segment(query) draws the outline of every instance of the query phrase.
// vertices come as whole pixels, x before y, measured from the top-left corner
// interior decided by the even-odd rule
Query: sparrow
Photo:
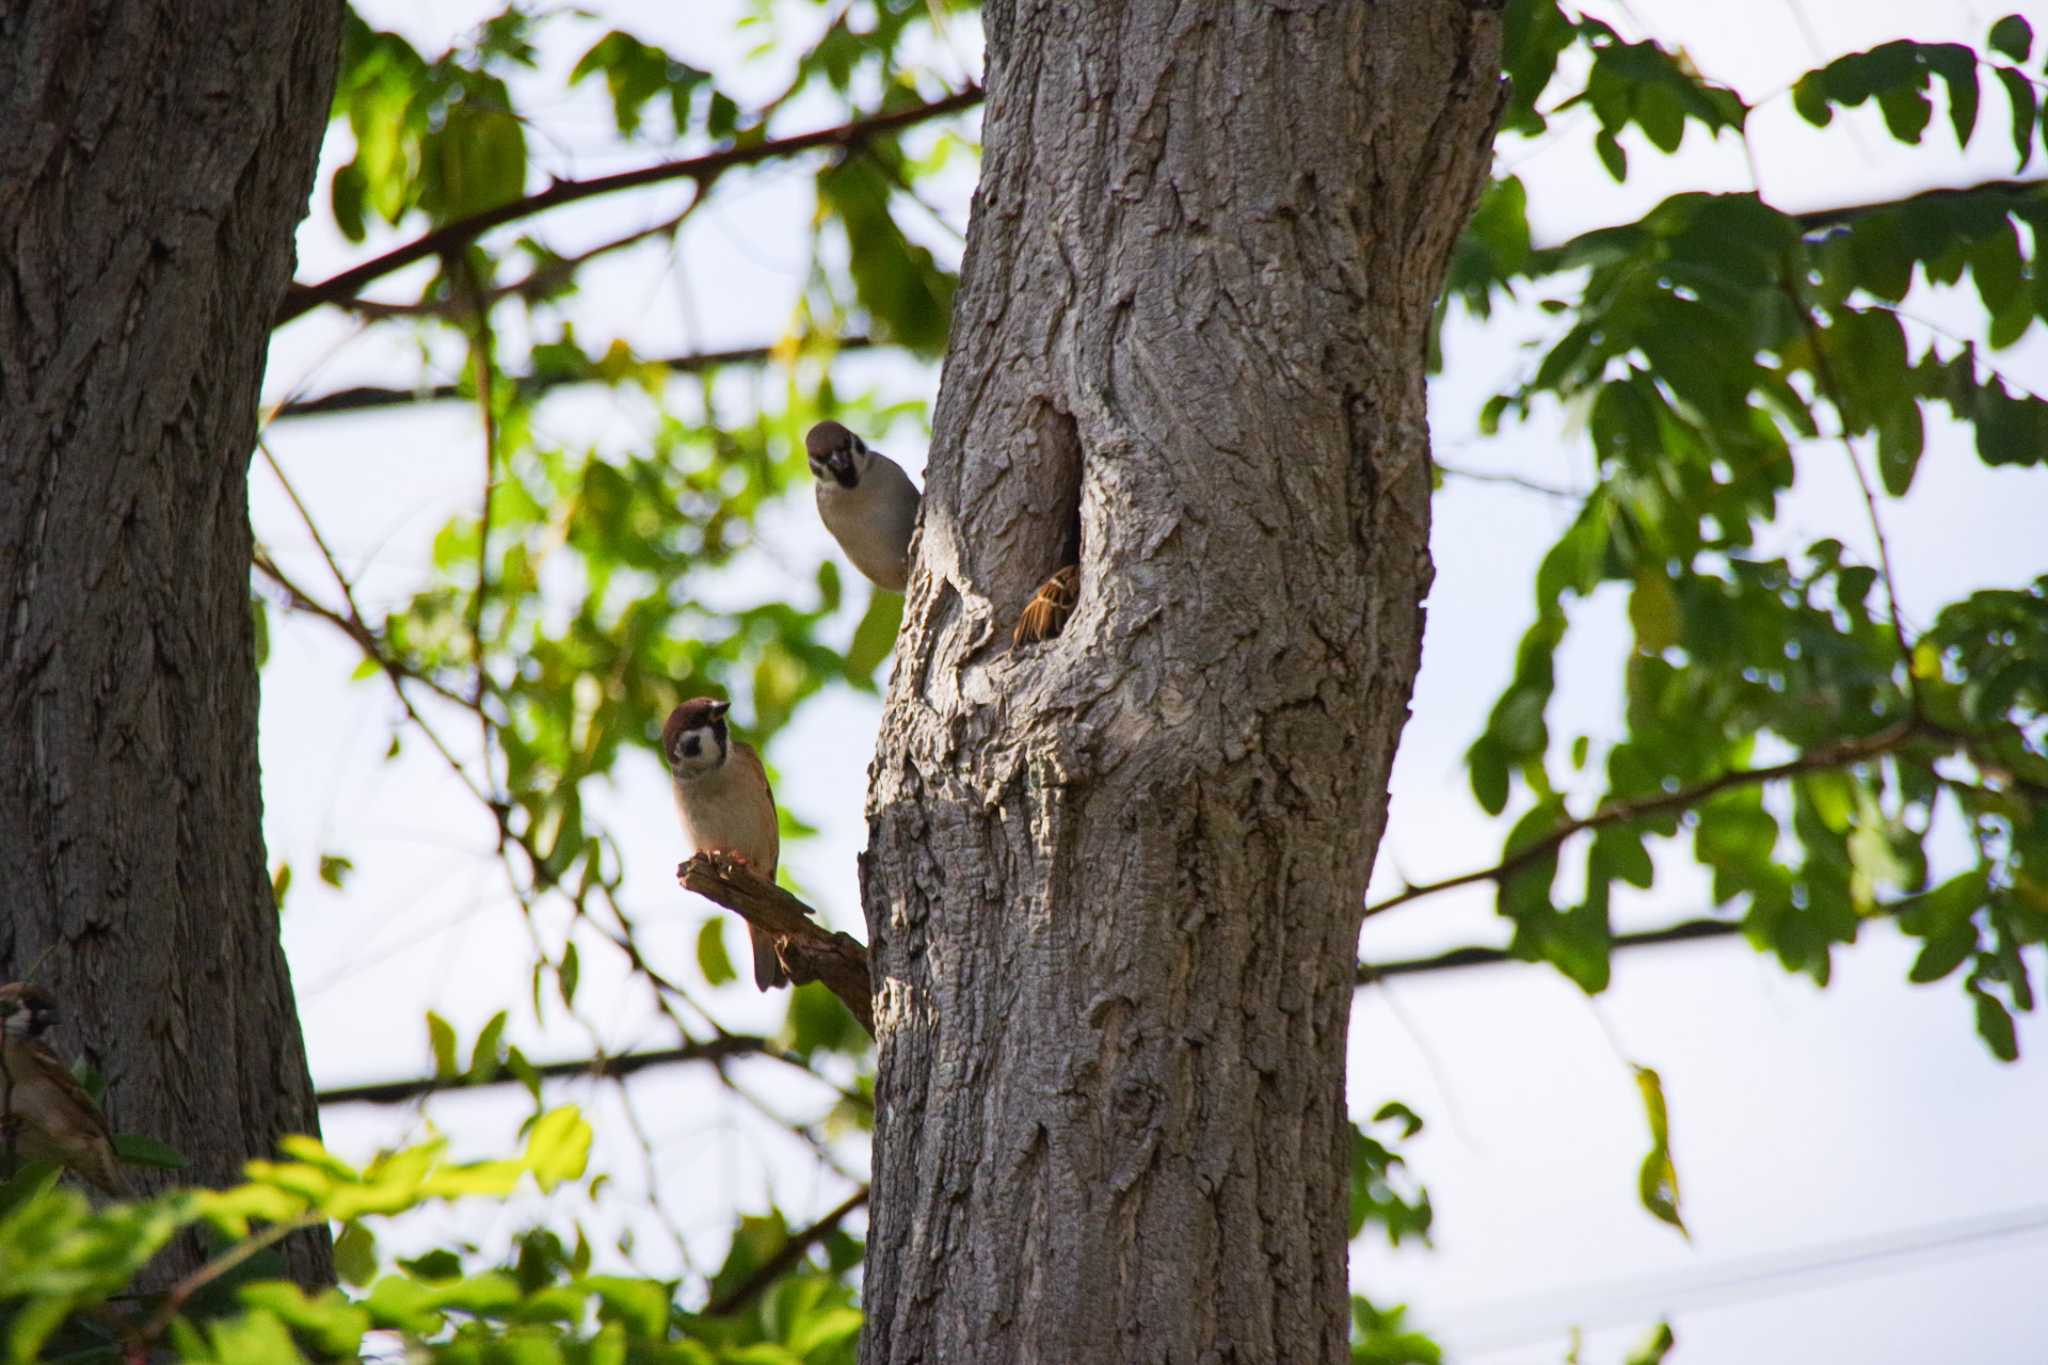
[[[909,577],[909,548],[922,496],[903,469],[886,456],[869,448],[861,438],[834,420],[814,424],[805,437],[807,455],[816,484],[816,501],[822,521],[857,569],[880,588],[903,593]]]
[[[1013,631],[1013,646],[1044,641],[1058,635],[1072,612],[1077,600],[1079,565],[1070,564],[1053,574],[1036,592],[1024,608]]]
[[[669,767],[677,812],[691,853],[723,852],[735,856],[772,882],[779,858],[779,820],[763,764],[754,749],[730,736],[726,720],[728,702],[699,696],[673,709],[663,727],[662,750]],[[771,935],[749,923],[756,985],[762,991],[789,983]]]
[[[49,1161],[68,1167],[107,1194],[120,1196],[131,1193],[114,1150],[111,1132],[101,1111],[63,1062],[38,1039],[57,1019],[57,1003],[47,991],[24,982],[0,984],[0,1151],[10,1146],[23,1159]]]

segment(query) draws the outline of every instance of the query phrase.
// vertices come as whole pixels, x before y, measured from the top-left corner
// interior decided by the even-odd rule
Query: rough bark
[[[1498,15],[1453,1],[1014,0],[990,4],[986,145],[930,461],[920,549],[873,777],[864,894],[874,956],[880,1065],[864,1361],[1341,1361],[1347,1356],[1344,1050],[1363,892],[1385,813],[1388,771],[1413,684],[1429,578],[1425,338],[1447,258],[1486,170],[1498,101]],[[1078,610],[1056,641],[1013,648],[1011,622],[1079,532]]]
[[[268,881],[261,825],[247,481],[268,332],[293,269],[292,229],[306,207],[336,67],[341,5],[243,0],[11,0],[0,9],[0,455],[0,976],[35,978],[58,992],[67,1010],[59,1044],[99,1060],[115,1129],[155,1135],[192,1158],[180,1181],[226,1182],[284,1132],[316,1132],[319,1124]],[[305,1279],[326,1274],[325,1235],[289,1248],[290,1269]],[[170,1179],[134,1172],[145,1188]]]

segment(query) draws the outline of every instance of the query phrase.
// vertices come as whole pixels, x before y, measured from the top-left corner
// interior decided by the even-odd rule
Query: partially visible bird
[[[731,853],[772,883],[779,858],[779,818],[765,770],[755,749],[731,737],[725,719],[730,703],[701,697],[687,701],[673,709],[663,728],[662,749],[670,771],[675,803],[691,853]],[[762,991],[790,983],[771,935],[749,923],[756,985]]]
[[[131,1192],[113,1147],[111,1132],[102,1112],[64,1064],[38,1039],[57,1019],[57,1003],[47,991],[25,982],[0,984],[0,1150],[9,1144],[21,1158],[54,1162],[72,1169],[105,1193],[124,1196]]]
[[[909,548],[922,496],[903,469],[835,420],[816,423],[805,436],[806,451],[816,484],[815,493],[821,519],[857,569],[878,586],[896,592],[905,591],[910,571]]]
[[[1013,646],[1041,642],[1059,634],[1073,610],[1078,597],[1079,567],[1075,564],[1069,564],[1052,575],[1036,592],[1024,608],[1013,631]]]

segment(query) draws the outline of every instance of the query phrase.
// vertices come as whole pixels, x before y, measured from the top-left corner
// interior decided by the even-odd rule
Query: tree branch
[[[432,402],[466,399],[469,395],[456,383],[413,388],[356,386],[283,403],[271,412],[269,421],[350,413]],[[768,361],[779,348],[773,345],[761,345],[694,353],[646,361],[679,374],[690,374],[728,365],[756,365]],[[524,395],[570,385],[604,382],[598,374],[567,371],[556,373],[499,376],[497,381]],[[867,349],[880,344],[864,334],[835,338],[833,348],[838,351]]]
[[[849,1216],[867,1203],[870,1196],[870,1188],[864,1185],[834,1209],[825,1214],[809,1227],[789,1237],[781,1247],[735,1287],[711,1300],[702,1311],[704,1316],[723,1316],[743,1307],[796,1265],[811,1248],[828,1236]]]
[[[1607,805],[1584,817],[1572,819],[1505,857],[1499,864],[1430,883],[1414,885],[1365,908],[1366,919],[1416,899],[1479,882],[1502,882],[1523,868],[1552,853],[1573,836],[1586,831],[1685,809],[1725,790],[1773,782],[1812,772],[1842,767],[1889,753],[1928,729],[1923,723],[1909,718],[1869,735],[1817,748],[1781,764],[1726,773],[1679,791]]]
[[[2016,180],[2002,179],[1965,186],[1932,188],[1897,199],[1834,207],[1787,215],[1810,233],[1832,227],[1849,225],[1861,218],[1895,210],[1910,204],[1924,204],[1983,198],[2004,198],[2016,202],[2038,198],[2048,186],[2048,180]]]
[[[871,1038],[874,1034],[871,981],[866,947],[847,935],[825,929],[816,922],[814,909],[762,877],[751,868],[722,853],[699,853],[678,866],[678,883],[728,910],[775,937],[777,952],[795,985],[818,980],[840,998]]]
[[[313,599],[308,592],[285,574],[260,548],[252,556],[252,568],[285,596],[287,610],[312,616],[329,623],[355,643],[365,656],[395,681],[410,680],[426,687],[445,700],[468,710],[472,704],[469,698],[384,651],[382,641],[352,606],[346,615]]]
[[[370,410],[467,397],[456,384],[414,388],[357,386],[282,404],[270,416],[274,420]],[[2019,201],[2039,194],[2048,181],[2000,181],[1958,188],[1930,190],[1902,199],[1819,210],[1791,216],[1809,233],[1916,202],[1996,195]],[[333,280],[299,287],[288,297],[286,320],[321,304],[335,304],[378,317],[444,311],[413,306],[374,304],[356,299],[344,290],[330,290]],[[772,355],[774,347],[760,346],[672,357],[652,362],[679,373],[691,373],[721,365],[762,363]],[[514,384],[520,392],[544,391],[562,385],[596,382],[591,376],[578,374],[500,376],[500,382]],[[521,293],[560,275],[558,265],[494,292],[494,297]],[[673,220],[568,259],[573,262],[673,227]],[[1587,233],[1553,246],[1536,248],[1539,253],[1563,253],[1593,233]],[[867,337],[848,337],[839,341],[840,349],[863,348],[877,344]],[[1445,469],[1462,477],[1521,482],[1515,477]],[[1570,492],[1531,484],[1532,491],[1565,496]],[[565,186],[603,182],[558,182]],[[295,306],[301,299],[310,299],[303,308]],[[965,100],[969,91],[950,99]],[[692,161],[669,164],[688,167]],[[832,132],[844,133],[849,124]]]
[[[620,1056],[571,1059],[537,1065],[532,1069],[544,1079],[570,1079],[586,1076],[620,1079],[649,1068],[709,1062],[716,1064],[733,1057],[774,1056],[769,1039],[750,1035],[726,1035],[676,1048],[632,1053]],[[447,1090],[477,1090],[519,1084],[520,1078],[503,1069],[493,1079],[479,1081],[430,1077],[402,1078],[319,1091],[317,1099],[322,1106],[349,1104],[399,1104]],[[1389,979],[1494,965],[1538,966],[1499,947],[1466,945],[1427,956],[1357,964],[1356,985],[1365,986]],[[1744,930],[1740,920],[1696,917],[1651,930],[1615,935],[1610,944],[1612,953],[1736,936]]]
[[[493,305],[509,298],[518,298],[530,303],[569,282],[581,267],[598,258],[677,231],[705,200],[698,195],[681,211],[660,222],[605,241],[571,256],[549,256],[518,280],[492,286],[483,292],[484,301]],[[358,298],[333,300],[335,306],[373,321],[407,318],[458,316],[467,305],[459,301],[431,300],[413,303],[386,303]]]
[[[827,147],[845,148],[973,107],[985,97],[981,87],[974,86],[908,109],[856,119],[837,126],[782,138],[731,146],[712,153],[585,180],[557,180],[545,190],[434,229],[401,246],[322,281],[290,289],[273,325],[292,320],[320,306],[352,298],[370,283],[414,263],[460,248],[491,229],[595,196],[678,180],[693,180],[701,189],[727,170]]]
[[[648,1068],[689,1063],[719,1062],[731,1057],[767,1054],[771,1046],[768,1038],[734,1034],[689,1043],[680,1047],[631,1053],[613,1057],[589,1057],[533,1065],[531,1073],[550,1080],[579,1078],[622,1079]],[[430,1077],[402,1078],[319,1091],[315,1099],[322,1107],[349,1104],[399,1104],[445,1091],[481,1089],[521,1083],[522,1077],[503,1067],[489,1080]]]
[[[1535,965],[1503,948],[1484,946],[1464,946],[1423,958],[1396,960],[1380,964],[1359,963],[1356,970],[1356,985],[1363,986],[1402,976],[1512,963]],[[1609,945],[1612,952],[1735,936],[1744,928],[1738,920],[1697,917],[1652,930],[1615,935]]]

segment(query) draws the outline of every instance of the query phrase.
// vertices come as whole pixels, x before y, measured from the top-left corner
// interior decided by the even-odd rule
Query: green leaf
[[[1878,93],[1877,101],[1888,130],[1894,138],[1910,145],[1918,145],[1932,116],[1932,102],[1926,94],[1918,90],[1895,89]]]
[[[190,1165],[189,1159],[178,1149],[151,1136],[137,1133],[119,1133],[114,1136],[113,1145],[116,1153],[124,1163],[169,1170],[184,1170]]]
[[[344,1225],[333,1246],[336,1271],[343,1282],[357,1288],[367,1286],[376,1276],[378,1265],[375,1237],[367,1225],[360,1221],[350,1221]]]
[[[1601,829],[1595,836],[1589,858],[1589,876],[1596,876],[1604,880],[1610,877],[1642,889],[1651,887],[1654,880],[1654,867],[1641,833],[1624,825],[1614,825]]]
[[[794,987],[782,1038],[791,1050],[804,1055],[822,1051],[864,1053],[871,1041],[841,1001],[821,984],[813,982]]]
[[[602,1321],[622,1323],[634,1336],[658,1339],[666,1332],[671,1310],[671,1296],[666,1286],[658,1282],[614,1276],[593,1276],[582,1280],[582,1285],[597,1294],[601,1305],[599,1315]]]
[[[322,854],[319,864],[319,876],[322,881],[338,889],[343,887],[349,874],[353,869],[352,860],[345,856],[336,854]]]
[[[1625,182],[1627,175],[1627,158],[1626,153],[1612,132],[1604,128],[1595,135],[1595,150],[1603,166],[1616,182]]]
[[[1670,580],[1661,572],[1646,570],[1638,574],[1629,601],[1629,618],[1635,633],[1638,647],[1646,653],[1658,654],[1678,644],[1681,636],[1678,601]]]
[[[1927,47],[1923,54],[1930,67],[1944,82],[1948,99],[1951,124],[1959,148],[1966,148],[1974,130],[1980,102],[1980,90],[1976,54],[1960,44],[1938,44]]]
[[[2033,86],[2026,74],[2009,66],[1999,65],[1993,69],[2005,90],[2010,106],[2012,141],[2017,157],[2017,170],[2025,170],[2033,154],[2038,104]]]
[[[1916,984],[1925,984],[1940,980],[1954,971],[1978,947],[1979,937],[1974,926],[1966,922],[1928,940],[1909,971],[1908,980]]]
[[[1474,796],[1488,815],[1498,816],[1504,810],[1509,792],[1509,774],[1506,759],[1501,746],[1489,735],[1483,735],[1468,751],[1467,759]]]
[[[2033,38],[2031,24],[2020,14],[2009,14],[1996,21],[1989,30],[1988,44],[1993,50],[2017,63],[2026,61],[2030,54]]]
[[[495,1078],[501,1066],[500,1046],[508,1019],[507,1011],[500,1010],[492,1017],[480,1032],[474,1046],[466,1080],[478,1084],[486,1083]]]
[[[892,650],[899,630],[904,604],[902,594],[876,590],[872,595],[853,636],[846,655],[845,670],[848,679],[866,690],[873,690],[872,674]]]
[[[1443,1349],[1427,1336],[1405,1326],[1405,1307],[1397,1306],[1382,1310],[1363,1297],[1355,1295],[1351,1299],[1353,1336],[1350,1359],[1353,1365],[1442,1365]],[[1510,14],[1523,7],[1510,7]]]
[[[323,1359],[343,1359],[356,1357],[370,1325],[370,1315],[332,1288],[309,1297],[297,1284],[270,1280],[237,1286],[236,1299],[244,1307],[282,1325],[305,1339]],[[223,1362],[275,1360],[277,1355],[231,1353],[225,1346],[228,1336],[216,1335],[214,1340],[219,1353],[214,1358]],[[267,1329],[254,1343],[259,1351],[274,1351],[279,1348]],[[220,1318],[207,1323],[210,1334],[227,1324]],[[296,1349],[282,1359],[302,1359]],[[336,1248],[338,1265],[342,1254],[338,1240]]]
[[[699,968],[709,985],[720,986],[737,980],[737,974],[726,946],[724,937],[725,915],[716,915],[707,919],[701,927],[697,939],[696,949]]]
[[[1659,1074],[1653,1069],[1637,1066],[1632,1068],[1639,1087],[1651,1135],[1651,1146],[1643,1161],[1639,1175],[1639,1196],[1644,1207],[1655,1217],[1686,1233],[1679,1206],[1680,1200],[1678,1176],[1671,1157],[1668,1112]]]
[[[559,990],[564,1004],[573,1008],[580,981],[580,951],[573,941],[565,946],[556,974]]]
[[[1754,798],[1754,793],[1744,793],[1733,798],[1712,801],[1699,811],[1695,842],[1701,860],[1716,865],[1755,865],[1769,862],[1775,851],[1779,835],[1778,823]]]
[[[1971,993],[1975,1007],[1977,1030],[1995,1056],[2001,1061],[2012,1062],[2019,1058],[2019,1050],[2013,1019],[2005,1005],[1986,991],[1974,988]]]
[[[1903,497],[1909,490],[1925,447],[1924,425],[1918,404],[1908,398],[1892,404],[1880,414],[1878,422],[1878,463],[1883,485],[1893,497]]]
[[[1668,1321],[1657,1324],[1643,1341],[1624,1358],[1622,1365],[1660,1365],[1674,1348],[1676,1343],[1675,1335]]]
[[[586,1169],[593,1131],[575,1106],[564,1106],[541,1115],[534,1124],[523,1160],[533,1171],[543,1191],[548,1192],[561,1182],[579,1178]]]
[[[435,1012],[427,1011],[426,1018],[435,1069],[436,1079],[445,1081],[457,1078],[460,1074],[456,1050],[457,1042],[454,1027]]]

